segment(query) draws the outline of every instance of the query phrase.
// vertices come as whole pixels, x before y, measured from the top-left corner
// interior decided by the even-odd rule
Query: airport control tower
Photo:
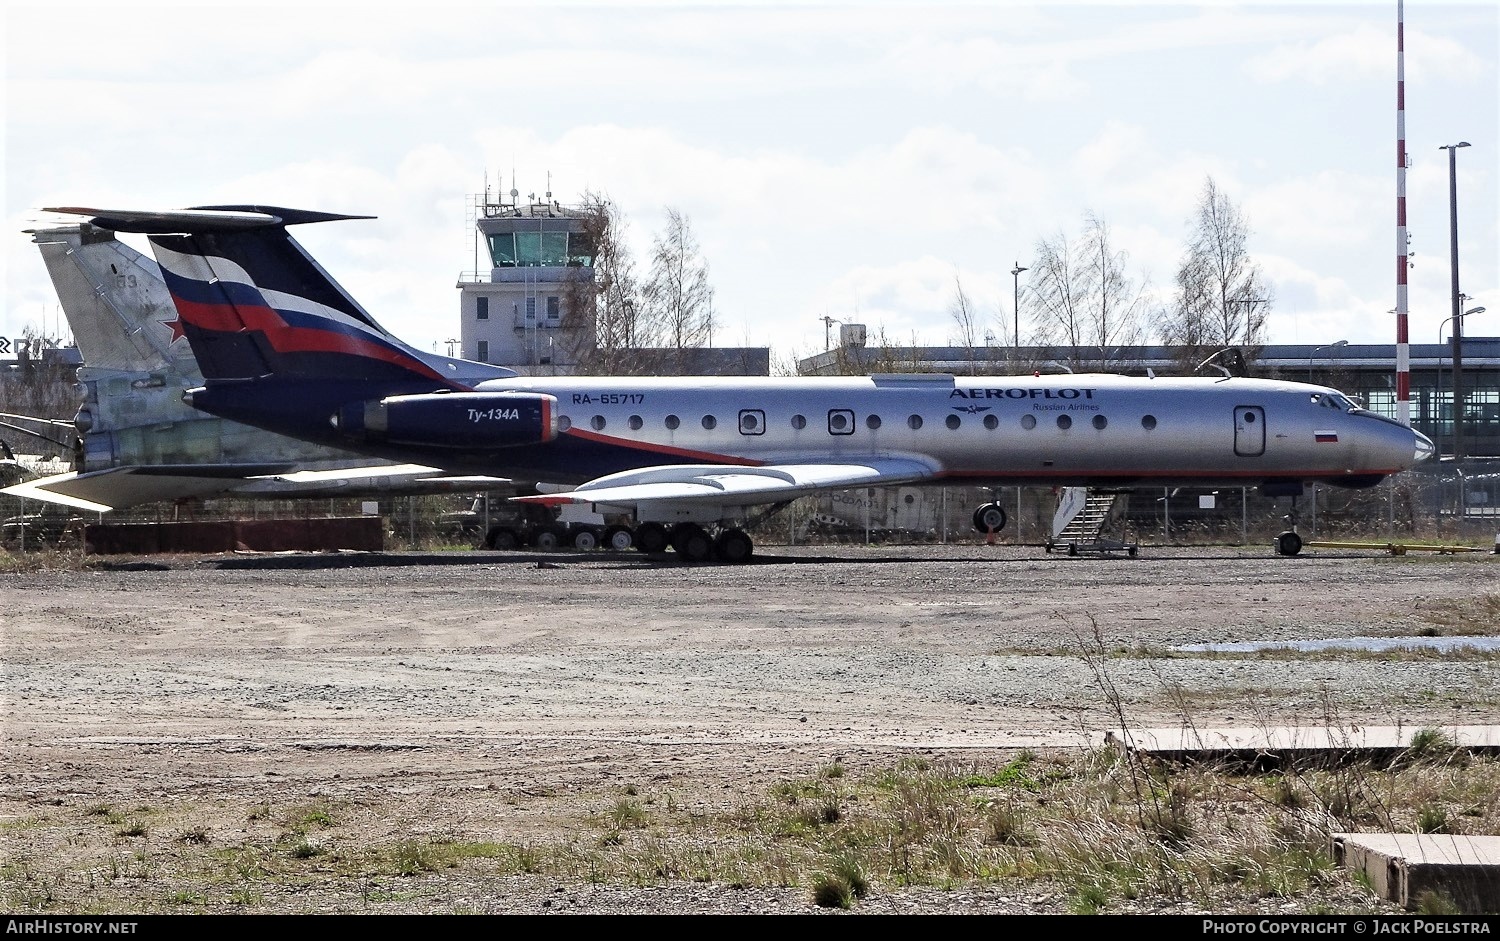
[[[540,201],[532,194],[523,202],[514,186],[507,196],[492,197],[489,191],[473,199],[476,271],[463,273],[457,286],[461,292],[461,358],[507,366],[528,375],[565,375],[574,372],[581,354],[594,347],[594,250],[586,212],[561,206],[548,191]]]

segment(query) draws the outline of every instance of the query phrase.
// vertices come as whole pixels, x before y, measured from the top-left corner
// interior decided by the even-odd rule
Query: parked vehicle
[[[468,510],[444,514],[442,524],[449,532],[479,537],[483,548],[502,550],[529,548],[548,551],[564,548],[587,550],[604,547],[619,550],[629,549],[633,544],[633,534],[628,526],[612,523],[601,514],[589,512],[583,507],[569,505],[560,510],[535,504],[513,503],[503,498],[477,495]]]

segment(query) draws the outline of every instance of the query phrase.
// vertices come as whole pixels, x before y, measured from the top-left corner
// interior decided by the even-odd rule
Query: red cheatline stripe
[[[1114,478],[1157,479],[1183,479],[1184,471],[1137,472],[1133,471],[1115,474],[1105,470],[1088,471],[1086,476],[1102,479]],[[1247,470],[1240,472],[1195,473],[1188,470],[1187,476],[1196,479],[1233,480],[1263,479],[1268,476],[1264,470],[1258,471]],[[976,471],[956,469],[935,474],[931,479],[956,478],[995,478],[995,470],[989,469]],[[1311,480],[1322,480],[1330,476],[1328,470],[1279,470],[1274,473],[1276,478],[1305,478]],[[1014,476],[1030,479],[1042,479],[1053,478],[1076,479],[1082,472],[1074,470],[1049,472],[1031,471]],[[1382,469],[1374,468],[1359,471],[1358,476],[1373,475],[1387,476],[1399,472],[1398,468]],[[877,481],[870,485],[877,486],[882,485]]]
[[[261,305],[236,307],[222,304],[206,304],[186,300],[174,295],[180,316],[199,328],[224,332],[261,331],[275,351],[282,353],[305,352],[338,352],[394,364],[418,373],[425,378],[435,379],[450,387],[452,383],[421,362],[397,350],[380,343],[333,331],[314,328],[288,326],[275,310]]]

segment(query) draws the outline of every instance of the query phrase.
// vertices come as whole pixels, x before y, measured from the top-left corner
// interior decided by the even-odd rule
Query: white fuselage
[[[1299,383],[1241,378],[1141,378],[1096,374],[1015,377],[966,377],[908,375],[826,378],[514,378],[482,383],[480,391],[525,390],[556,396],[560,433],[659,456],[659,463],[775,464],[893,458],[924,462],[934,478],[1041,484],[1176,483],[1297,478],[1348,482],[1403,471],[1431,451],[1431,442],[1408,428],[1355,407],[1333,390]],[[595,468],[579,467],[579,480],[595,476]]]

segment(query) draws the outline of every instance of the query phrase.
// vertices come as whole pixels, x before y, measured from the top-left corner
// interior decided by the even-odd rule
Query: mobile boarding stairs
[[[1107,531],[1115,528],[1123,515],[1128,493],[1071,486],[1062,489],[1052,525],[1052,535],[1045,547],[1048,553],[1064,551],[1072,557],[1084,552],[1114,553],[1125,552],[1132,557],[1137,555],[1139,545],[1104,535]]]

